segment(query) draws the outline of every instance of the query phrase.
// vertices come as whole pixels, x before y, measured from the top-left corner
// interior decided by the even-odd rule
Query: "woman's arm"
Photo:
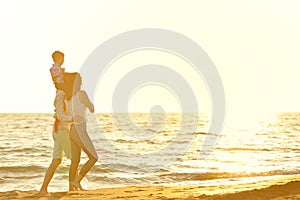
[[[81,92],[80,90],[80,101],[87,106],[87,107],[91,113],[94,113],[94,106],[93,104],[88,97],[87,93],[86,92],[82,90]]]
[[[59,90],[56,93],[56,98],[55,96],[54,104],[56,112],[57,119],[63,122],[71,122],[72,120],[72,116],[68,115],[65,114],[64,109],[64,101],[65,95],[63,91]]]

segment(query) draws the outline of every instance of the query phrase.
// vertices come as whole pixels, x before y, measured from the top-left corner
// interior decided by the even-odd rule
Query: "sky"
[[[0,39],[1,65],[0,81],[2,93],[1,97],[0,112],[53,112],[53,100],[55,96],[55,92],[49,72],[52,62],[51,55],[54,50],[62,50],[65,54],[65,61],[64,66],[68,72],[79,71],[91,52],[104,42],[116,35],[136,29],[151,28],[168,29],[184,35],[194,41],[203,48],[215,65],[222,80],[226,97],[226,112],[231,116],[239,117],[243,115],[246,119],[250,116],[254,117],[267,112],[300,112],[299,78],[300,70],[300,61],[299,57],[300,49],[300,2],[296,0],[194,0],[182,1],[166,0],[162,1],[154,0],[115,0],[107,1],[95,0],[81,1],[77,0],[69,1],[42,1],[34,0],[20,1],[12,0],[0,2],[1,35]],[[198,76],[188,65],[173,55],[158,51],[141,51],[126,56],[114,62],[102,79],[102,83],[97,88],[102,91],[92,97],[97,112],[111,112],[111,95],[118,80],[130,69],[134,66],[152,63],[165,64],[174,68],[186,79],[193,89],[202,111],[210,111],[212,106],[209,93],[202,78]],[[130,111],[149,111],[153,105],[161,105],[167,111],[180,111],[180,104],[175,95],[160,86],[154,85],[141,88],[132,95],[128,106]],[[83,89],[84,81],[89,77],[83,77]]]

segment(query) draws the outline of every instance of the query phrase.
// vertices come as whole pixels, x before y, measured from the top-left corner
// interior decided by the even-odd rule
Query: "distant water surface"
[[[280,176],[299,174],[300,170],[300,113],[279,113],[271,115],[260,123],[259,129],[235,128],[225,129],[220,137],[216,146],[206,158],[200,158],[201,149],[206,136],[214,133],[208,133],[210,122],[209,116],[204,115],[196,116],[191,114],[188,118],[192,123],[196,123],[197,129],[192,131],[187,127],[194,126],[187,121],[184,134],[177,142],[176,138],[182,122],[182,114],[176,113],[160,114],[156,113],[152,119],[148,113],[130,113],[132,124],[126,121],[127,113],[118,114],[118,122],[109,112],[89,116],[88,130],[99,154],[99,160],[83,181],[84,187],[91,189],[106,187],[113,187],[129,185],[146,185],[150,184],[177,185],[222,185],[243,182],[253,182]],[[46,170],[52,159],[53,142],[52,137],[52,127],[53,119],[51,113],[33,114],[29,113],[15,114],[0,114],[0,191],[21,190],[39,190],[43,180]],[[68,187],[68,169],[70,161],[64,158],[49,186],[49,191],[66,191]],[[81,164],[87,159],[83,152]],[[168,164],[163,167],[157,167],[164,162]],[[168,147],[170,143],[174,143],[174,147]],[[181,150],[187,143],[189,147]],[[179,156],[177,152],[184,152]],[[150,174],[149,169],[153,169]]]

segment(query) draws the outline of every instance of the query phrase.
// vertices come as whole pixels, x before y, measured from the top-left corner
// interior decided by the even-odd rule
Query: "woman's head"
[[[76,72],[72,72],[74,73],[64,73],[63,76],[63,90],[65,94],[65,96],[67,100],[71,99],[72,96],[76,94],[76,93],[80,91],[81,87],[82,81],[80,74]]]

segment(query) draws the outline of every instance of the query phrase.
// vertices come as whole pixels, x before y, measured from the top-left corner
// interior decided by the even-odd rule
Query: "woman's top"
[[[80,94],[81,96],[82,91],[78,91],[70,100],[67,100],[65,101],[67,113],[71,115],[74,118],[78,117],[78,116],[82,118],[83,121],[80,122],[85,122],[87,121],[86,117],[87,107],[84,103],[82,103],[80,99]]]

